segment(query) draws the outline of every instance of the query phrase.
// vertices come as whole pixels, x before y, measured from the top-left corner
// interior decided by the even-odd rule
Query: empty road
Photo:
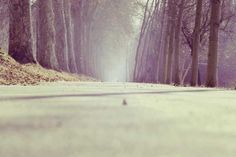
[[[186,88],[161,85],[122,83],[62,83],[45,84],[38,86],[0,86],[0,157],[236,157],[236,91],[228,91],[220,89]]]

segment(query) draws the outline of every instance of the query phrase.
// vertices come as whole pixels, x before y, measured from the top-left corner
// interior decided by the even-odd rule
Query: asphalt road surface
[[[228,91],[220,89],[185,88],[146,84],[110,83],[54,83],[37,86],[29,86],[25,87],[17,86],[0,86],[0,157],[236,157],[236,91]]]

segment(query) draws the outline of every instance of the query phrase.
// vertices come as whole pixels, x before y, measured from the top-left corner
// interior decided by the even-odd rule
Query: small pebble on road
[[[121,103],[125,106],[129,104],[127,102],[126,99],[123,99],[123,103]]]

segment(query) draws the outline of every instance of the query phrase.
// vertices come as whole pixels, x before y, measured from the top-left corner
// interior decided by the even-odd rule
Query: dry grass
[[[49,70],[44,68],[39,65],[35,64],[30,64],[22,65],[17,62],[12,58],[5,53],[0,49],[0,85],[36,85],[42,82],[47,82],[68,81],[95,81],[94,79],[81,75],[76,75],[63,72],[53,71],[55,70]]]

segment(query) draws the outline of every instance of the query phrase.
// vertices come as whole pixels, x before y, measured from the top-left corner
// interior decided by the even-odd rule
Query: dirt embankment
[[[0,48],[0,85],[36,85],[42,82],[47,82],[68,81],[96,81],[92,78],[81,75],[76,75],[63,72],[53,71],[55,70],[49,70],[44,68],[39,65],[35,64],[31,64],[21,65],[8,55]]]

